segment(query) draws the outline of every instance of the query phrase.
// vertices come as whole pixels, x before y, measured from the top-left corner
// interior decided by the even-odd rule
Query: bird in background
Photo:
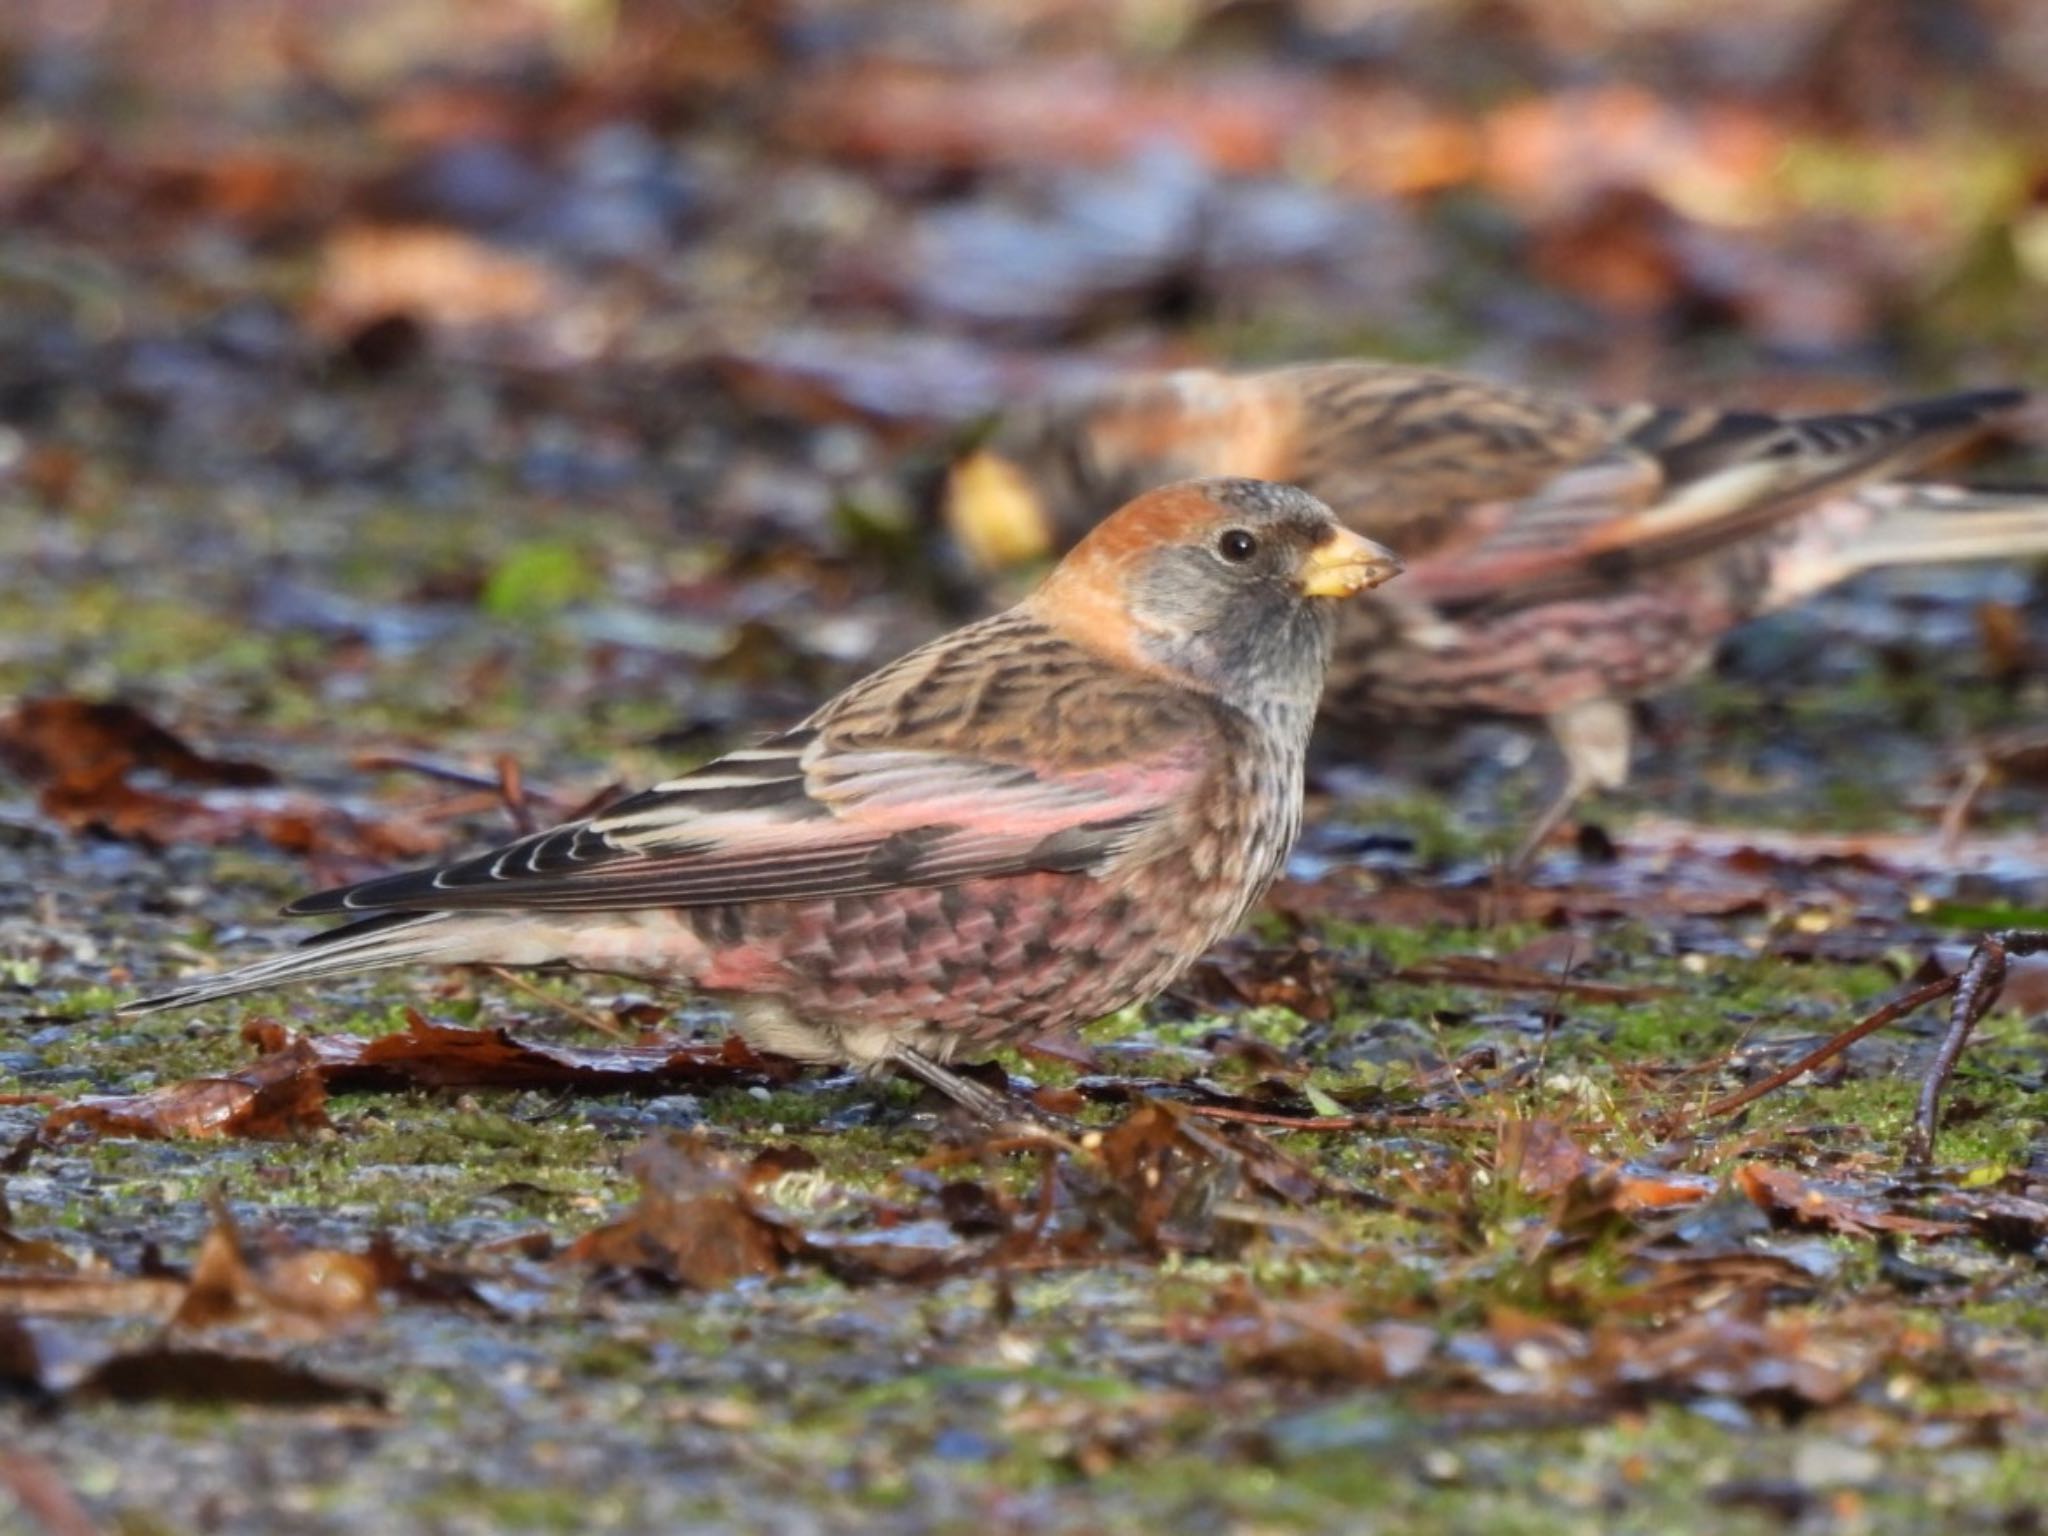
[[[1795,417],[1707,408],[1588,404],[1451,372],[1368,362],[1336,362],[1237,374],[1200,370],[1148,375],[1014,414],[949,469],[943,515],[970,558],[987,571],[1063,548],[1086,528],[1088,509],[1186,475],[1244,474],[1300,486],[1331,506],[1348,527],[1400,549],[1409,573],[1386,600],[1350,611],[1340,627],[1324,713],[1340,730],[1396,722],[1515,717],[1545,720],[1566,761],[1562,785],[1526,835],[1514,862],[1524,864],[1587,792],[1625,784],[1631,760],[1629,701],[1674,685],[1702,667],[1727,632],[1875,567],[2048,556],[2048,495],[1897,482],[2028,401],[2020,390],[1984,389],[1849,413]]]
[[[293,902],[288,913],[357,917],[290,950],[126,1005],[128,1014],[191,1006],[272,987],[412,964],[554,966],[614,973],[723,998],[751,1045],[802,1060],[906,1070],[988,1118],[1002,1119],[1008,1100],[948,1067],[953,1056],[1076,1026],[1153,997],[1241,920],[1279,872],[1301,823],[1304,756],[1330,654],[1336,602],[1389,580],[1401,564],[1302,491],[1246,479],[1212,479],[1149,491],[1104,520],[1020,605],[935,640],[851,686],[799,725],[580,820],[444,866],[381,877]]]

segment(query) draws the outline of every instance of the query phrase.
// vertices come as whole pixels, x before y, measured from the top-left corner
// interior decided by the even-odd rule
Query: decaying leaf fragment
[[[46,1117],[41,1134],[45,1142],[81,1130],[97,1135],[150,1139],[239,1137],[268,1139],[294,1136],[328,1127],[325,1090],[318,1055],[307,1042],[296,1041],[279,1050],[268,1052],[228,1074],[173,1083],[138,1095],[90,1097],[61,1107]]]

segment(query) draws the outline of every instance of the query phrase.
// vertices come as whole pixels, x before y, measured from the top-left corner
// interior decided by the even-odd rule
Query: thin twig
[[[1975,810],[1991,780],[1993,771],[1988,756],[1980,752],[1973,756],[1965,768],[1956,792],[1944,807],[1939,826],[1939,846],[1943,856],[1952,860],[1957,856]]]
[[[1957,990],[1958,977],[1947,977],[1926,984],[1884,1006],[1781,1070],[1711,1103],[1694,1113],[1693,1119],[1712,1119],[1726,1116],[1826,1063],[1856,1042],[1925,1005]]]
[[[510,754],[502,754],[496,760],[497,784],[504,807],[513,823],[516,833],[523,837],[532,834],[537,828],[521,766],[516,758]]]
[[[1217,1105],[1181,1103],[1176,1107],[1216,1121],[1269,1126],[1289,1130],[1334,1132],[1364,1130],[1424,1129],[1481,1132],[1495,1129],[1493,1120],[1430,1114],[1398,1115],[1317,1116],[1303,1117]]]
[[[0,1451],[0,1488],[5,1488],[21,1511],[51,1536],[99,1536],[101,1529],[51,1463],[41,1457],[14,1450]]]
[[[550,993],[516,972],[501,966],[487,965],[482,968],[503,982],[565,1015],[614,1038],[624,1040],[632,1038],[632,1032],[614,1020],[585,1007]]]

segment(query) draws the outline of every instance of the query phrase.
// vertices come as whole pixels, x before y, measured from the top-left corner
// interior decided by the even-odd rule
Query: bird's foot
[[[946,1096],[982,1124],[995,1130],[1050,1133],[1066,1139],[1082,1130],[1078,1122],[1041,1107],[1027,1099],[995,1088],[908,1047],[898,1046],[888,1057],[900,1070]]]

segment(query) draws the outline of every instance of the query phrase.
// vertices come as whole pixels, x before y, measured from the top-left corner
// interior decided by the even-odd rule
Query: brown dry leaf
[[[1243,1159],[1215,1128],[1178,1106],[1159,1100],[1144,1100],[1130,1115],[1102,1134],[1096,1150],[1121,1199],[1120,1221],[1145,1248],[1154,1252],[1212,1250],[1218,1243],[1217,1206],[1238,1197],[1245,1185]]]
[[[775,1274],[804,1246],[801,1232],[763,1210],[752,1194],[747,1167],[696,1132],[665,1134],[640,1143],[627,1162],[642,1186],[639,1202],[625,1217],[581,1236],[564,1253],[565,1260],[618,1274],[632,1274],[695,1290],[715,1290],[742,1279]]]
[[[470,1029],[440,1025],[409,1009],[407,1030],[369,1040],[351,1036],[319,1036],[305,1041],[327,1086],[339,1091],[493,1087],[568,1090],[594,1093],[661,1092],[686,1087],[748,1086],[788,1081],[797,1070],[793,1063],[758,1056],[735,1036],[713,1045],[682,1043],[587,1047],[521,1041],[504,1029]],[[287,1048],[285,1032],[272,1028],[262,1038],[272,1051]]]
[[[1342,1291],[1322,1291],[1298,1298],[1274,1301],[1242,1296],[1227,1299],[1225,1314],[1209,1329],[1209,1337],[1221,1343],[1231,1368],[1331,1385],[1350,1384],[1383,1385],[1413,1377],[1427,1365],[1438,1346],[1436,1329],[1391,1318],[1362,1324],[1351,1317],[1357,1298]]]
[[[1533,216],[1581,208],[1614,189],[1641,189],[1699,216],[1716,217],[1752,210],[1780,184],[1769,173],[1784,151],[1784,129],[1764,112],[1727,103],[1702,108],[1668,101],[1635,83],[1618,83],[1587,89],[1524,97],[1492,111],[1485,124],[1485,161],[1481,175],[1488,188]]]
[[[1332,184],[1349,191],[1411,196],[1466,183],[1484,166],[1482,135],[1466,118],[1396,84],[1344,84],[1303,78],[1298,72],[1247,68],[1170,76],[1140,75],[1097,63],[1007,61],[995,70],[950,70],[871,60],[833,72],[821,72],[789,97],[781,129],[793,142],[838,158],[940,171],[994,167],[1098,167],[1123,162],[1148,149],[1169,143],[1213,172],[1241,176],[1272,174],[1304,159],[1323,165]]]
[[[0,721],[0,760],[39,788],[40,811],[63,826],[156,846],[223,843],[255,835],[288,852],[358,858],[384,863],[421,858],[439,851],[447,840],[444,831],[406,818],[362,819],[329,802],[276,789],[276,773],[258,762],[205,757],[135,708],[121,703],[52,698],[26,701]],[[131,782],[133,773],[151,774],[214,792],[187,796]]]
[[[1640,1170],[1598,1156],[1581,1146],[1563,1124],[1548,1120],[1507,1121],[1503,1126],[1499,1155],[1501,1166],[1515,1169],[1522,1189],[1543,1197],[1565,1197],[1576,1183],[1593,1189],[1616,1210],[1631,1214],[1700,1204],[1713,1193],[1714,1181],[1698,1175],[1674,1175]]]
[[[308,319],[314,330],[331,337],[346,337],[371,324],[402,314],[431,327],[459,329],[522,324],[551,313],[564,301],[561,286],[553,268],[530,256],[495,247],[446,227],[357,225],[339,227],[328,239]]]
[[[53,1241],[24,1239],[0,1228],[0,1317],[23,1315],[168,1318],[177,1305],[184,1288],[176,1278],[155,1275],[129,1276],[115,1273],[94,1256],[81,1259]]]
[[[1197,965],[1174,990],[1209,1006],[1283,1007],[1309,1022],[1327,1022],[1333,1017],[1335,970],[1331,956],[1316,943],[1307,942],[1275,947],[1241,943],[1225,946]]]
[[[308,1408],[350,1406],[382,1408],[385,1394],[374,1386],[327,1375],[307,1367],[265,1357],[234,1354],[209,1349],[159,1344],[113,1355],[94,1366],[65,1396],[76,1401],[215,1403],[232,1403],[273,1408]]]
[[[133,706],[119,702],[53,697],[24,700],[0,721],[0,759],[30,783],[77,779],[93,782],[108,774],[123,775],[134,769],[147,769],[183,783],[247,788],[275,784],[275,772],[256,762],[206,757]]]
[[[850,68],[818,75],[791,96],[782,126],[785,135],[802,146],[847,159],[960,170],[991,165],[1103,165],[1120,160],[1148,145],[1169,138],[1217,169],[1246,173],[1272,169],[1303,120],[1302,82],[1269,80],[1258,86],[1242,76],[1227,82],[1139,81],[1110,68],[1012,63],[999,71],[947,71],[873,60]]]
[[[1582,1147],[1563,1124],[1549,1120],[1509,1120],[1503,1124],[1498,1155],[1500,1167],[1514,1170],[1521,1188],[1532,1194],[1546,1197],[1564,1193],[1575,1181],[1594,1181],[1608,1175],[1613,1165]]]
[[[318,1054],[305,1042],[294,1042],[282,1049],[270,1052],[225,1076],[191,1079],[138,1095],[91,1097],[60,1108],[46,1118],[40,1134],[46,1142],[78,1127],[94,1134],[150,1139],[243,1137],[268,1139],[295,1136],[330,1125],[325,1112],[326,1093]]]
[[[183,1282],[168,1276],[130,1276],[101,1273],[0,1276],[0,1320],[11,1316],[140,1317],[166,1320],[177,1310],[186,1288]]]
[[[53,1382],[35,1337],[21,1321],[0,1314],[0,1390],[52,1403],[108,1401],[127,1403],[162,1401],[193,1403],[237,1403],[281,1408],[353,1405],[382,1407],[382,1391],[366,1384],[338,1379],[297,1365],[262,1357],[226,1353],[207,1348],[156,1343],[103,1357],[67,1388]]]
[[[286,852],[307,856],[326,855],[381,864],[430,856],[446,844],[446,833],[406,818],[361,820],[332,804],[307,797],[276,792],[195,797],[137,787],[116,770],[90,776],[72,775],[47,783],[38,800],[42,812],[65,827],[159,847],[189,844],[220,844],[255,836]]]
[[[0,1273],[13,1274],[27,1273],[70,1274],[78,1271],[80,1265],[72,1253],[61,1245],[47,1240],[23,1238],[0,1225]]]
[[[1604,1323],[1593,1330],[1584,1362],[1568,1373],[1602,1382],[1614,1396],[1638,1400],[1666,1397],[1724,1397],[1751,1404],[1775,1405],[1789,1412],[1840,1403],[1860,1384],[1882,1371],[1897,1350],[1913,1347],[1895,1313],[1823,1320],[1768,1312],[1750,1298],[1653,1329]]]
[[[38,800],[43,813],[68,828],[163,847],[185,844],[219,844],[256,836],[283,851],[309,857],[323,856],[376,864],[418,860],[439,852],[448,841],[445,832],[406,817],[359,819],[335,805],[303,796],[267,792],[260,797],[185,797],[136,787],[117,773],[93,778],[70,777],[47,784]]]
[[[1527,269],[1540,280],[1621,318],[1644,318],[1667,310],[1687,289],[1688,283],[1679,248],[1679,220],[1660,200],[1636,189],[1612,189],[1595,197],[1584,209],[1542,224],[1533,233]]]
[[[374,1257],[321,1249],[285,1248],[252,1263],[237,1227],[224,1208],[216,1208],[215,1221],[203,1239],[185,1293],[171,1321],[173,1327],[188,1330],[228,1327],[253,1330],[280,1340],[310,1340],[374,1318],[378,1313],[379,1269]]]
[[[1748,1162],[1735,1169],[1735,1181],[1751,1201],[1774,1217],[1801,1226],[1817,1227],[1854,1236],[1872,1235],[1881,1232],[1914,1236],[1945,1236],[1968,1230],[1964,1223],[1934,1220],[1896,1213],[1875,1200],[1826,1190],[1793,1171]]]

